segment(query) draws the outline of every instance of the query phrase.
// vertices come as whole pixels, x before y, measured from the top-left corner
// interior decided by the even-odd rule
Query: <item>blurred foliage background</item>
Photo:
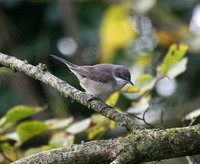
[[[165,78],[159,81],[152,91],[151,98],[143,101],[150,101],[151,106],[145,116],[147,122],[156,125],[161,125],[164,127],[185,126],[191,122],[183,122],[183,116],[188,113],[200,107],[200,16],[200,4],[198,0],[179,0],[175,1],[169,0],[135,0],[115,1],[69,0],[0,0],[0,51],[6,54],[25,60],[34,65],[41,63],[45,63],[48,67],[51,73],[64,80],[73,86],[82,90],[75,76],[70,72],[66,66],[50,57],[50,53],[64,58],[74,63],[81,65],[101,63],[112,63],[124,65],[131,71],[132,76],[132,80],[135,84],[139,77],[145,73],[155,76],[157,71],[157,67],[161,64],[166,53],[170,45],[174,43],[183,43],[189,46],[187,53],[188,62],[187,66],[187,70],[176,78],[170,79]],[[4,116],[8,110],[14,106],[22,104],[35,107],[38,106],[47,106],[47,109],[33,116],[32,119],[43,120],[54,118],[69,118],[73,116],[74,120],[81,120],[90,116],[93,112],[78,104],[64,98],[55,90],[43,84],[20,73],[8,73],[10,71],[0,70],[0,117]],[[120,93],[117,105],[121,110],[125,110],[134,105],[134,100],[136,104],[139,97],[138,93]],[[126,135],[122,128],[118,127],[113,131],[102,135],[101,138],[106,138]],[[81,140],[87,140],[87,137],[80,135],[75,138],[75,143],[80,143]],[[139,106],[139,114],[143,107]],[[187,161],[186,159],[182,159],[181,163]],[[31,147],[30,143],[24,147]],[[194,123],[199,123],[199,118]]]

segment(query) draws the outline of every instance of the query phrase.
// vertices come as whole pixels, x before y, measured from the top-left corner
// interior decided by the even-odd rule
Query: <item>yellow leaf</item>
[[[116,124],[116,122],[112,121],[111,120],[109,126],[110,130],[113,130],[115,128]]]
[[[3,153],[4,157],[8,158],[10,161],[16,161],[17,159],[17,155],[18,157],[19,152],[16,151],[14,147],[7,142],[4,142],[0,144],[1,153]]]
[[[179,39],[176,33],[175,33],[171,31],[158,30],[157,33],[159,39],[159,43],[163,46],[167,47],[171,45],[173,43],[178,41]]]
[[[125,138],[126,138],[133,135],[132,133],[128,133],[127,136],[121,136],[117,137],[118,139]]]
[[[100,114],[94,114],[91,116],[92,124],[97,124],[105,119],[105,116],[104,116]]]
[[[172,45],[171,45],[164,59],[163,63],[161,67],[162,74],[165,76],[168,71],[169,71],[171,67],[178,63],[184,56],[185,55],[187,50],[188,50],[188,45],[182,44],[174,44]]]
[[[1,142],[4,141],[2,142],[6,141],[11,140],[5,136],[0,136],[0,142]]]
[[[93,131],[88,134],[88,139],[91,140],[92,139],[105,130],[105,127],[101,127]]]
[[[136,33],[134,30],[129,16],[130,10],[129,8],[123,5],[114,5],[110,7],[109,7],[105,13],[103,17],[102,23],[100,29],[101,46],[100,55],[101,53],[100,62],[103,63],[108,63],[112,62],[115,56],[115,51],[124,48],[125,46],[136,38]]]
[[[95,136],[98,135],[96,134],[98,130],[104,128],[105,130],[105,125],[106,127],[109,122],[109,126],[110,130],[113,130],[115,127],[115,122],[110,120],[107,118],[106,118],[99,114],[94,114],[93,116],[92,114],[91,120],[92,118],[92,123],[96,125],[94,125],[89,127],[86,131],[88,134],[88,138],[89,136],[91,137],[95,134]],[[121,110],[119,108],[115,107],[114,109],[117,111],[121,112]],[[92,139],[94,138],[92,138],[90,138]]]
[[[159,41],[160,44],[165,47],[169,47],[170,45],[174,43],[179,42],[182,40],[186,40],[190,35],[190,31],[187,25],[182,25],[178,27],[177,27],[174,29],[162,30],[164,29],[157,30],[157,34]]]
[[[120,93],[118,92],[113,93],[111,96],[110,96],[106,102],[108,105],[115,106],[119,98]]]
[[[109,120],[110,119],[106,118],[103,116],[101,117],[98,113],[99,117],[100,117],[102,118],[98,118],[98,116],[92,117],[94,116],[91,117],[92,121],[92,126],[91,126],[87,129],[84,131],[88,133],[93,133],[91,132],[95,131],[101,127],[103,127]],[[99,120],[94,120],[96,118]]]
[[[121,109],[116,107],[114,109],[119,112],[121,112]]]
[[[155,85],[157,79],[154,77],[153,77],[149,74],[143,74],[141,77],[136,80],[136,86],[140,89],[141,93],[141,95],[142,95],[147,91],[151,90]]]
[[[152,61],[152,55],[149,53],[145,53],[140,55],[144,55],[142,56],[141,56],[135,59],[134,64],[135,65],[137,65],[143,68],[144,69],[146,69]]]
[[[130,86],[132,87],[128,87],[125,91],[127,93],[136,93],[140,91],[140,89],[139,89],[135,86]]]

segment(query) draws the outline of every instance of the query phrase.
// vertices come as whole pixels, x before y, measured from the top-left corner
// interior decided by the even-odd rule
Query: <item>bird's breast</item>
[[[117,83],[112,81],[110,82],[104,83],[95,81],[87,78],[83,78],[80,82],[80,84],[85,91],[89,94],[91,94],[100,98],[104,101],[114,92],[121,89],[124,85],[123,86],[118,84]]]

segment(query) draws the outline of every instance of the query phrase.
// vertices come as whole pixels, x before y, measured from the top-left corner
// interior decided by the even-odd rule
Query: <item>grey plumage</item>
[[[72,63],[64,59],[57,56],[51,55],[54,58],[62,62],[67,65],[70,70],[76,75],[79,80],[81,86],[84,88],[87,93],[100,98],[104,101],[114,92],[121,89],[124,86],[128,83],[133,84],[130,79],[131,77],[130,73],[127,68],[124,67],[120,65],[108,64],[99,64],[91,66],[79,66]]]

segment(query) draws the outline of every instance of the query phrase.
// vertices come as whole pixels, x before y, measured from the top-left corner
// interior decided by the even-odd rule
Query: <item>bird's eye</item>
[[[121,72],[117,71],[119,72],[116,72],[116,76],[120,78],[122,77],[122,76]]]
[[[126,80],[130,80],[130,77],[126,77]]]

